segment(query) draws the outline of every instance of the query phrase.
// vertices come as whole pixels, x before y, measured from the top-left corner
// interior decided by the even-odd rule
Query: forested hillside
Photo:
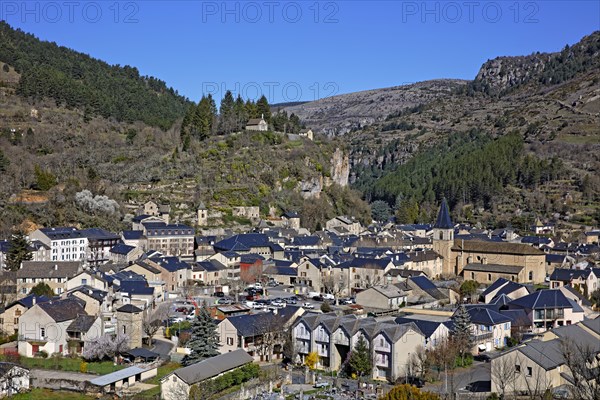
[[[0,61],[11,65],[21,77],[16,91],[23,97],[33,99],[50,98],[55,100],[57,105],[84,110],[87,117],[97,115],[126,122],[141,121],[151,126],[157,126],[164,130],[170,128],[176,120],[182,117],[191,103],[162,81],[152,77],[141,76],[136,67],[112,65],[50,42],[41,41],[32,35],[12,28],[5,22],[0,21]]]
[[[366,201],[384,200],[404,222],[430,221],[436,205],[443,197],[447,197],[456,216],[465,217],[464,208],[483,210],[488,218],[499,217],[509,221],[522,213],[539,215],[592,225],[600,223],[600,71],[600,33],[596,32],[580,42],[557,53],[515,57],[502,57],[485,63],[474,81],[459,87],[451,94],[410,107],[400,106],[385,119],[350,134],[353,186],[363,192]]]

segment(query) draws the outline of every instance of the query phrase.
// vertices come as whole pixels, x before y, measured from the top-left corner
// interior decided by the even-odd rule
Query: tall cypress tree
[[[6,260],[7,269],[14,271],[19,269],[23,261],[28,261],[32,259],[32,253],[29,247],[29,244],[25,235],[23,232],[17,231],[10,239],[9,244],[9,248],[7,253]]]
[[[198,315],[193,321],[191,325],[191,338],[188,345],[191,350],[191,354],[185,356],[182,361],[183,366],[187,366],[196,363],[204,359],[219,355],[219,339],[216,330],[216,324],[209,312],[205,303],[203,303]]]
[[[245,126],[248,121],[248,113],[246,108],[245,103],[240,94],[239,93],[236,99],[234,109],[235,107],[236,123],[236,129],[239,131],[243,130]]]

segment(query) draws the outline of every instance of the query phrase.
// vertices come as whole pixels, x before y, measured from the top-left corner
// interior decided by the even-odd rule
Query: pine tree
[[[236,130],[241,131],[245,126],[248,121],[248,113],[244,101],[239,93],[236,99],[234,109],[235,107],[236,123]]]
[[[267,99],[264,95],[257,101],[256,105],[258,116],[258,117],[262,116],[267,123],[270,124],[271,122],[271,113],[269,104]]]
[[[183,366],[187,366],[196,363],[207,358],[213,357],[219,354],[219,339],[216,330],[216,324],[208,311],[206,303],[203,303],[198,315],[193,321],[191,325],[191,338],[188,343],[188,346],[191,350],[191,354],[185,356],[182,361]]]
[[[232,92],[228,90],[225,95],[221,101],[219,113],[220,113],[220,117],[219,132],[225,134],[231,133],[237,126],[237,122],[235,106],[235,101],[233,97]]]
[[[17,232],[13,234],[9,241],[9,248],[7,253],[6,260],[7,269],[14,271],[19,269],[23,261],[27,261],[32,259],[32,253],[29,247],[29,244],[26,237],[23,232]]]
[[[462,362],[464,365],[464,355],[469,352],[470,352],[473,345],[473,340],[471,328],[472,323],[468,312],[463,304],[460,304],[452,319],[454,326],[452,330],[452,340],[456,347],[461,357]]]
[[[369,375],[371,373],[372,369],[371,355],[368,344],[364,337],[361,334],[349,358],[348,365],[352,372],[356,374],[360,379],[360,377]]]

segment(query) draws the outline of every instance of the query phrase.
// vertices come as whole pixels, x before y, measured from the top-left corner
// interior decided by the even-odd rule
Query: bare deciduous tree
[[[506,398],[507,393],[513,393],[515,390],[515,380],[518,378],[515,359],[519,356],[512,356],[508,354],[499,357],[491,361],[491,378],[498,388],[502,399]],[[517,353],[516,351],[511,353]]]
[[[569,386],[571,394],[574,398],[585,400],[596,400],[600,399],[600,343],[594,346],[588,344],[580,343],[570,339],[561,340],[561,350],[565,363],[569,370],[572,382]]]

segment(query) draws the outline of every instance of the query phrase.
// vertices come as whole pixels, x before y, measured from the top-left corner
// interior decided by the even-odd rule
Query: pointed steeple
[[[453,229],[454,227],[451,220],[446,199],[443,198],[442,202],[437,218],[434,228],[441,229]]]

